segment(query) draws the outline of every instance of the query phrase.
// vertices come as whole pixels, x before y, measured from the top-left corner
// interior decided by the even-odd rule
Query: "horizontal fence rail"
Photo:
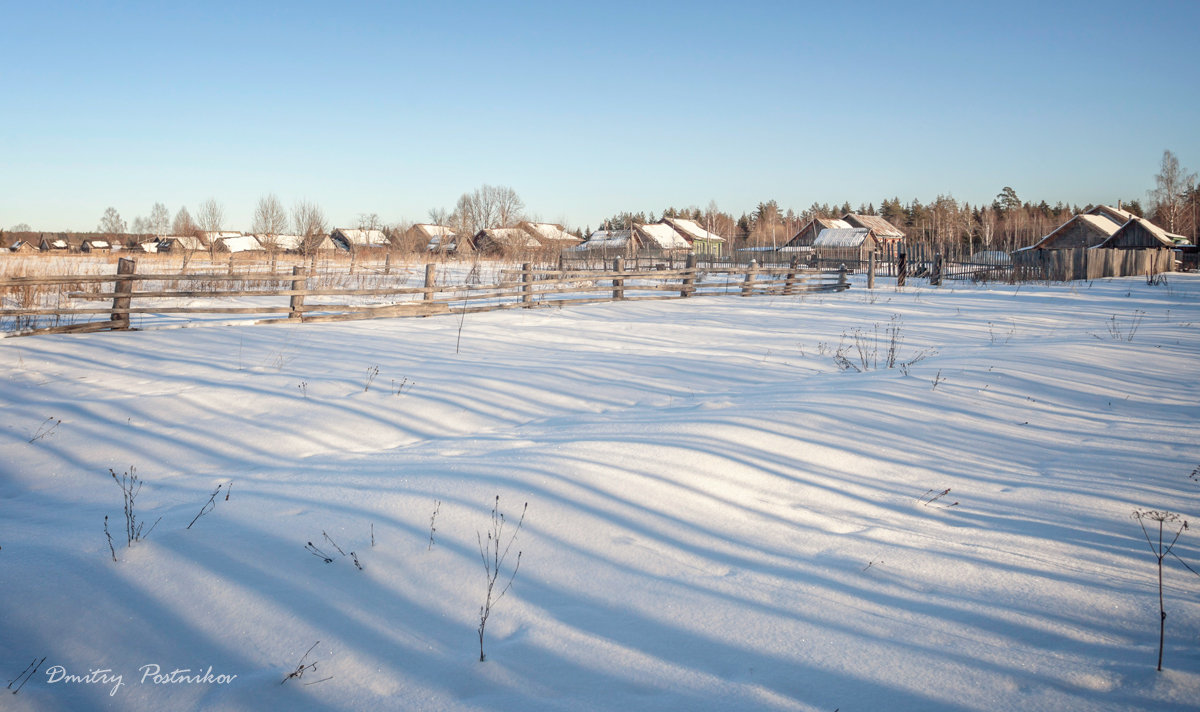
[[[0,278],[0,321],[7,336],[131,329],[130,315],[184,316],[199,315],[262,315],[256,323],[273,324],[343,321],[376,318],[473,312],[604,302],[686,298],[719,295],[788,295],[849,289],[846,269],[817,269],[798,265],[762,267],[757,264],[698,266],[693,258],[676,267],[627,265],[619,257],[605,270],[536,268],[529,262],[516,269],[503,269],[490,283],[473,282],[474,268],[464,283],[439,283],[436,264],[426,265],[424,282],[418,287],[406,283],[412,271],[399,268],[391,279],[375,279],[376,286],[355,288],[323,287],[311,269],[295,264],[289,274],[259,272],[225,273],[137,273],[135,260],[120,259],[115,275],[58,275]]]

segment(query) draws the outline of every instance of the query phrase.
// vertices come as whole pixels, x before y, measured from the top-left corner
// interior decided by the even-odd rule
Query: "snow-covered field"
[[[1165,670],[1157,673],[1158,609],[1155,563],[1132,512],[1147,508],[1200,516],[1200,483],[1188,476],[1200,463],[1200,277],[1171,274],[1169,286],[1131,279],[1049,286],[957,286],[775,298],[707,298],[326,325],[227,326],[0,340],[0,681],[16,680],[33,660],[42,665],[0,708],[22,710],[578,710],[1195,710],[1200,697],[1200,578],[1167,558]],[[481,664],[477,629],[486,586],[478,539],[497,496],[510,534],[529,503],[500,584],[522,552],[513,586],[490,614]],[[134,510],[150,534],[127,548],[121,489],[109,469],[143,478]],[[1200,570],[1200,533],[1193,526],[1175,548],[1182,559]],[[861,368],[859,344],[876,351],[877,369],[838,368],[835,353]],[[896,368],[886,368],[888,328],[901,330]],[[103,528],[107,514],[119,562],[113,562]],[[220,484],[214,509],[188,526]],[[328,564],[305,549],[308,541],[333,559]]]

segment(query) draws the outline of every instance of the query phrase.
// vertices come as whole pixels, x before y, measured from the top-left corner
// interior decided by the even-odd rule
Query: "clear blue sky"
[[[110,204],[129,222],[160,200],[173,212],[214,197],[224,205],[230,229],[248,229],[257,198],[272,191],[288,205],[302,198],[319,202],[334,225],[352,224],[359,213],[377,212],[385,221],[423,221],[429,208],[452,207],[459,195],[486,183],[513,186],[538,218],[583,227],[616,212],[716,203],[735,216],[770,198],[798,211],[815,202],[932,199],[942,192],[973,203],[989,202],[1008,184],[1024,199],[1089,203],[1146,198],[1165,148],[1192,171],[1200,170],[1200,78],[1195,70],[1200,1],[983,3],[618,2],[4,3],[0,12],[0,228],[23,222],[44,230],[91,230]]]

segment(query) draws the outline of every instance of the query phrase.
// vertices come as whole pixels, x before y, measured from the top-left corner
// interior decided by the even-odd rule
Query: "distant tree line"
[[[875,204],[813,203],[804,210],[782,209],[774,198],[759,202],[752,211],[736,216],[719,209],[713,200],[704,209],[694,206],[665,208],[660,212],[618,212],[600,222],[597,228],[608,230],[629,229],[635,224],[652,223],[666,217],[690,219],[730,241],[733,247],[783,245],[813,218],[839,218],[848,213],[881,216],[905,232],[908,242],[942,248],[956,245],[966,249],[1011,250],[1032,244],[1074,215],[1095,206],[1023,200],[1011,186],[1004,186],[990,203],[973,205],[955,200],[950,194],[940,195],[927,203],[915,198],[904,204],[897,195]],[[1119,205],[1136,216],[1147,218],[1168,231],[1196,240],[1200,221],[1200,193],[1195,174],[1187,171],[1170,150],[1164,152],[1146,208],[1135,198]],[[439,208],[428,210],[428,222],[451,228],[456,234],[470,236],[486,228],[509,227],[529,218],[524,202],[512,187],[485,185],[460,196],[453,209]],[[128,226],[115,207],[106,208],[96,232],[114,238],[125,235],[155,237],[228,230],[223,205],[212,197],[199,205],[194,218],[184,206],[172,218],[166,206],[156,201],[146,216],[136,216]],[[275,194],[266,194],[258,200],[249,232],[267,237],[288,234],[308,239],[328,233],[330,226],[322,208],[314,201],[298,200],[289,211]],[[409,235],[410,221],[384,224],[374,212],[358,214],[357,228],[384,231],[403,249],[421,251],[426,248]],[[592,233],[591,225],[566,229],[583,238]],[[14,225],[9,232],[32,232],[29,224]]]

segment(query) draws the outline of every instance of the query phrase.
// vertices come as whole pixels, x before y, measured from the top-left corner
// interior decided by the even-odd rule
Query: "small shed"
[[[20,253],[24,254],[37,252],[39,250],[32,243],[26,240],[18,240],[8,247],[10,252]]]
[[[818,260],[828,262],[843,262],[848,264],[868,261],[870,254],[879,250],[881,244],[871,229],[860,227],[855,228],[829,228],[822,230],[812,245],[813,252]]]
[[[101,252],[112,252],[113,246],[109,241],[100,239],[86,239],[81,242],[80,249],[84,253]]]

